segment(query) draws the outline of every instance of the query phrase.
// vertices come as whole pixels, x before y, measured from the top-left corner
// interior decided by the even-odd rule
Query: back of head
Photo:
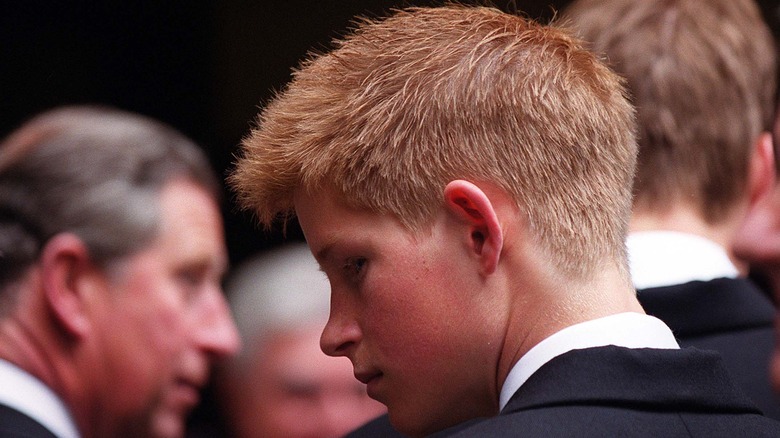
[[[626,78],[637,109],[640,149],[635,190],[637,211],[665,213],[677,204],[691,205],[709,224],[715,224],[746,196],[749,159],[753,145],[762,130],[768,130],[771,124],[776,77],[775,56],[771,34],[754,0],[576,0],[563,12],[562,22],[573,26],[585,40],[590,41],[595,52],[604,54],[610,65]]]
[[[218,196],[218,183],[203,152],[188,139],[170,127],[142,116],[113,109],[97,107],[62,107],[42,114],[29,121],[5,139],[0,147],[0,289],[15,281],[36,260],[43,245],[54,235],[64,232],[74,233],[85,243],[94,262],[103,263],[137,250],[156,236],[159,212],[157,202],[158,194],[167,183],[177,178],[188,178]],[[7,302],[0,309],[7,309]]]
[[[455,178],[494,184],[514,198],[536,239],[560,268],[571,273],[584,273],[606,257],[623,258],[623,236],[630,207],[630,185],[636,153],[633,128],[633,112],[619,79],[566,32],[489,8],[449,6],[437,8],[411,8],[379,21],[365,20],[330,53],[312,57],[295,72],[292,82],[259,116],[257,127],[243,143],[243,154],[231,179],[244,206],[256,212],[264,224],[292,213],[294,191],[332,190],[349,206],[395,217],[412,230],[426,226],[443,204],[443,188]]]

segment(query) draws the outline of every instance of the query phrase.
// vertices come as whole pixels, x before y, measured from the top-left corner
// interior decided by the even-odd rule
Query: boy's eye
[[[358,279],[364,272],[367,261],[367,259],[363,257],[353,257],[348,259],[344,266],[344,271],[348,278],[354,279]]]

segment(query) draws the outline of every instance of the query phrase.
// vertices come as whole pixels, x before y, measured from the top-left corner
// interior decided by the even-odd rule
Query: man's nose
[[[199,346],[215,357],[222,358],[230,356],[234,354],[240,349],[241,343],[239,334],[224,296],[220,288],[209,292],[209,297],[205,300],[203,313],[198,330],[198,338]]]

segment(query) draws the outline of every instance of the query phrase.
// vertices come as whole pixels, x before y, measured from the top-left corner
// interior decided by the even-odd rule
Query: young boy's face
[[[350,357],[356,378],[366,383],[369,395],[387,405],[391,421],[396,428],[411,435],[426,434],[477,416],[487,416],[497,413],[499,385],[496,380],[498,358],[503,339],[503,307],[480,274],[478,261],[471,251],[468,229],[443,209],[430,229],[413,234],[392,217],[346,208],[327,192],[311,195],[299,194],[295,199],[296,212],[309,245],[331,283],[331,315],[321,337],[321,348],[329,355]]]

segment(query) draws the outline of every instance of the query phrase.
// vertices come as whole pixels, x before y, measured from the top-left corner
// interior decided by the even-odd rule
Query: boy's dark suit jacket
[[[42,425],[26,415],[10,407],[0,404],[0,438],[56,438],[56,436]]]
[[[452,434],[444,432],[441,436],[472,437],[499,437],[518,436],[541,437],[601,437],[610,436],[633,437],[729,437],[742,436],[761,437],[780,436],[780,423],[760,415],[754,404],[733,384],[716,353],[697,350],[630,349],[608,346],[571,351],[555,358],[542,367],[519,389],[499,416],[478,423]]]
[[[722,278],[704,282],[698,281],[677,285],[639,290],[638,298],[648,314],[655,316],[664,321],[672,330],[682,347],[690,346],[719,352],[723,358],[723,363],[735,381],[767,416],[780,420],[780,398],[773,392],[769,376],[769,363],[775,343],[775,331],[773,325],[776,309],[766,294],[748,279],[737,279]]]
[[[610,436],[633,437],[733,437],[737,436],[780,437],[780,423],[761,415],[753,403],[736,387],[723,366],[718,353],[696,350],[629,349],[611,346],[570,351],[551,360],[529,378],[497,417],[470,422],[439,433],[435,437],[514,437],[601,437]],[[385,423],[383,434],[369,435],[360,428],[349,437],[386,436],[400,436],[390,428],[385,417],[370,425],[374,432],[382,431],[381,422]]]

